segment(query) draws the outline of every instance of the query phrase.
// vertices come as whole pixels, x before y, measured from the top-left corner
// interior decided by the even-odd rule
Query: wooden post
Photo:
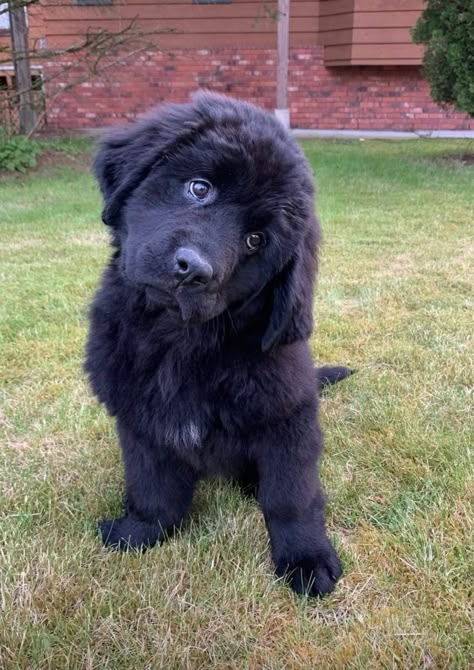
[[[285,127],[289,127],[288,88],[288,68],[289,46],[289,22],[290,0],[278,0],[277,50],[277,85],[276,106],[275,113]]]
[[[16,86],[16,90],[18,94],[20,131],[23,134],[30,134],[35,128],[37,121],[33,103],[33,98],[31,72],[29,57],[28,42],[28,31],[25,6],[17,0],[10,0],[9,7],[10,28],[12,47],[12,58],[15,70]]]

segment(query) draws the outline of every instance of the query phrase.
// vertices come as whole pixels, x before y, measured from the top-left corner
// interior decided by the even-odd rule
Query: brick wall
[[[152,105],[164,101],[186,101],[191,92],[202,87],[249,100],[269,109],[275,106],[276,52],[271,49],[233,49],[141,53],[132,61],[113,68],[100,78],[85,82],[69,90],[61,91],[70,82],[80,78],[84,72],[79,62],[44,63],[45,75],[52,78],[48,88],[48,123],[53,129],[100,127],[132,119]],[[413,66],[362,66],[335,68],[324,68],[320,46],[295,50],[290,54],[289,85],[292,126],[302,128],[337,129],[416,130],[436,129],[453,130],[474,129],[474,121],[450,108],[442,108],[431,101],[427,82],[423,78],[420,68]],[[67,78],[59,72],[65,64],[69,66]]]

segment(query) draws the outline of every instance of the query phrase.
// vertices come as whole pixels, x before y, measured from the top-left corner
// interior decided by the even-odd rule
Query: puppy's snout
[[[213,275],[213,267],[195,251],[188,248],[179,248],[175,256],[174,274],[179,285],[199,284],[204,285],[210,281]]]

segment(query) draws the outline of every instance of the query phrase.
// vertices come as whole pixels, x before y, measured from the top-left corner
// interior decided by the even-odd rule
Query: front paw
[[[303,552],[299,555],[280,559],[276,565],[276,575],[285,579],[296,593],[314,597],[320,597],[332,592],[342,572],[341,560],[328,540],[325,545],[314,551]]]
[[[123,551],[133,549],[144,550],[153,546],[158,541],[159,535],[159,529],[155,525],[134,519],[129,516],[125,516],[117,519],[107,519],[98,523],[98,528],[102,541],[105,546]]]

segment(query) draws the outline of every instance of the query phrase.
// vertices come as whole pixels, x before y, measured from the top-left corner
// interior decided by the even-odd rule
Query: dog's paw
[[[298,557],[293,557],[287,560],[279,560],[276,569],[276,574],[284,579],[296,593],[314,597],[320,597],[332,592],[338,579],[342,573],[342,567],[341,562],[335,550],[329,542],[323,547],[319,547],[317,551],[304,553]]]
[[[158,541],[159,531],[154,525],[134,519],[128,516],[116,519],[106,519],[98,523],[98,528],[102,541],[105,546],[123,551],[132,550],[144,550],[153,546]]]

